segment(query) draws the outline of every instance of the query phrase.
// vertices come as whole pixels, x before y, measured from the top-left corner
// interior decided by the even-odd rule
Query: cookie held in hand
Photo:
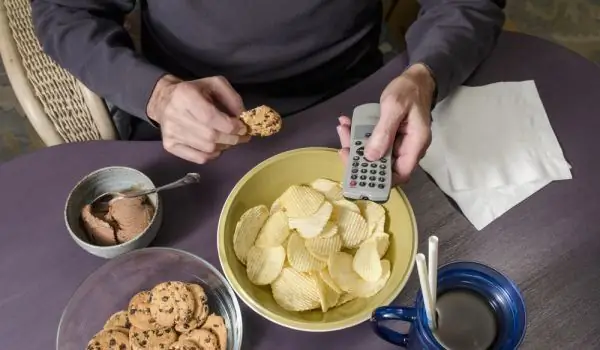
[[[282,119],[278,112],[267,106],[263,105],[244,112],[240,116],[240,118],[244,124],[248,127],[248,134],[252,136],[259,136],[263,137],[270,136],[280,131],[282,126]]]

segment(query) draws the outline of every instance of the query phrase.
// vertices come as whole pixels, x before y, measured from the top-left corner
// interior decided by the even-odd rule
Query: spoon
[[[101,211],[107,211],[110,201],[126,198],[133,198],[155,193],[166,190],[174,189],[191,184],[199,182],[201,176],[197,173],[188,173],[183,177],[173,182],[155,188],[142,190],[135,190],[123,192],[107,192],[97,197],[92,201],[91,205],[94,210]]]

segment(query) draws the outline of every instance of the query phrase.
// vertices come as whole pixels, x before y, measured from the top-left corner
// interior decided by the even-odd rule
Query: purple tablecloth
[[[440,263],[459,259],[478,260],[498,268],[516,281],[524,293],[528,309],[528,330],[523,349],[591,349],[600,347],[600,267],[600,182],[598,178],[600,147],[596,139],[600,124],[597,105],[600,101],[600,68],[573,53],[548,42],[520,34],[504,33],[493,54],[467,83],[472,86],[501,81],[535,80],[552,125],[573,168],[574,180],[552,183],[478,233],[421,170],[404,189],[413,205],[423,241],[432,230],[441,238]],[[157,183],[163,183],[191,170],[203,173],[202,184],[187,189],[164,193],[165,220],[154,245],[177,247],[202,256],[217,267],[216,230],[220,209],[229,191],[245,172],[261,161],[284,150],[308,146],[337,146],[336,124],[339,113],[350,113],[354,105],[378,100],[382,88],[404,68],[405,58],[399,57],[365,81],[331,100],[286,120],[284,131],[274,137],[258,140],[226,153],[222,158],[205,166],[194,165],[175,158],[163,151],[160,143],[94,142],[48,148],[0,165],[0,350],[52,349],[61,312],[78,285],[105,261],[90,255],[75,245],[63,224],[63,207],[67,194],[80,178],[98,168],[111,165],[132,166],[145,172]],[[244,307],[245,327],[244,349],[274,350],[279,349],[393,349],[373,334],[366,323],[344,331],[322,334],[293,331],[268,322],[249,309]],[[409,304],[414,296],[417,284],[414,275],[396,303]]]

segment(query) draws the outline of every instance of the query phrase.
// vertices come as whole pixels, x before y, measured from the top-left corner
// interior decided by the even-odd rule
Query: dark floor
[[[600,64],[600,0],[508,0],[507,10],[508,20],[508,27],[515,30],[545,38],[565,46]],[[29,124],[18,104],[2,67],[0,64],[0,162],[6,161],[21,154],[43,147],[43,145]],[[383,38],[380,48],[389,58],[395,54],[394,49],[390,43]]]

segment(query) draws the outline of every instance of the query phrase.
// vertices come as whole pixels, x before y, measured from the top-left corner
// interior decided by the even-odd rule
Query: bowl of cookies
[[[109,261],[89,276],[74,293],[64,310],[59,325],[56,343],[56,350],[86,349],[91,350],[115,349],[124,350],[162,349],[169,350],[240,350],[242,342],[242,320],[240,307],[234,292],[219,271],[203,259],[187,252],[175,249],[152,247],[138,250],[124,254]]]
[[[218,225],[218,252],[223,271],[238,296],[253,310],[270,321],[292,329],[313,332],[326,332],[347,328],[368,320],[375,308],[390,303],[398,296],[411,274],[417,249],[417,226],[410,203],[400,188],[393,188],[386,203],[380,204],[365,200],[349,200],[343,197],[341,184],[344,168],[336,150],[327,148],[304,148],[281,153],[266,160],[247,173],[236,185],[225,202]]]

